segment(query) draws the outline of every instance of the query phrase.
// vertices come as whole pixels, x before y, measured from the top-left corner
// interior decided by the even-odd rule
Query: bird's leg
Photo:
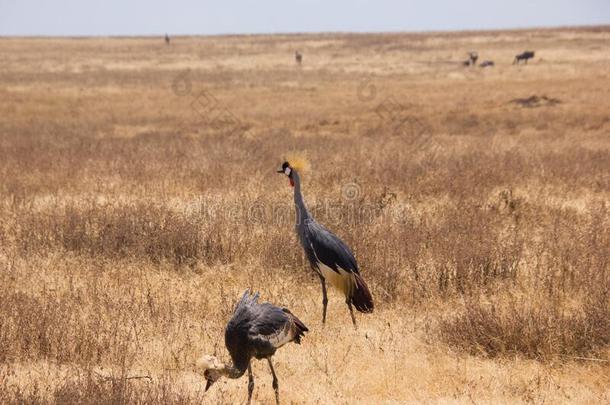
[[[320,278],[322,289],[323,301],[322,299],[323,307],[323,324],[325,324],[326,318],[328,300],[327,293],[325,278],[320,274]]]
[[[276,405],[279,405],[279,386],[277,377],[270,357],[267,358],[267,359],[273,378],[272,385],[275,392]]]
[[[346,301],[347,304],[349,309],[352,321],[355,329],[357,329],[357,326],[355,316],[353,310],[352,304],[351,303],[350,298],[347,298]]]
[[[251,404],[251,400],[254,387],[254,379],[253,374],[251,369],[251,365],[249,363],[248,368],[248,404]]]

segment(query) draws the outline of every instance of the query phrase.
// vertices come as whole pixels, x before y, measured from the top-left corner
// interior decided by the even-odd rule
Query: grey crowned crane
[[[321,225],[311,216],[305,204],[301,191],[301,182],[299,172],[305,163],[297,160],[285,161],[278,173],[282,173],[288,177],[290,184],[294,189],[294,199],[296,210],[296,222],[295,229],[306,256],[312,269],[318,274],[322,286],[323,305],[322,322],[325,324],[328,300],[326,285],[327,281],[343,292],[355,328],[356,322],[353,310],[354,306],[359,312],[368,313],[373,311],[374,307],[371,294],[364,280],[360,274],[356,260],[350,249],[341,239]]]
[[[213,356],[207,355],[198,360],[196,367],[204,369],[204,376],[207,381],[205,391],[209,389],[211,385],[223,376],[233,379],[239,378],[248,370],[248,402],[250,404],[254,387],[254,380],[250,363],[252,358],[267,360],[273,377],[272,385],[275,392],[276,404],[279,404],[279,389],[278,380],[271,359],[277,349],[290,342],[300,343],[301,338],[308,329],[302,322],[287,309],[275,306],[269,303],[258,303],[259,294],[250,295],[250,291],[246,290],[244,294],[236,306],[234,313],[225,330],[225,343],[232,360],[232,364],[223,363]]]

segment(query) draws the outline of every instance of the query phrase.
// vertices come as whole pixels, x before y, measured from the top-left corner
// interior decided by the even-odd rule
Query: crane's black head
[[[204,370],[203,375],[206,380],[206,384],[205,391],[207,391],[215,382],[219,380],[222,375],[222,371],[224,370],[224,365],[216,358],[214,356],[206,355],[197,360],[193,365],[195,371]]]
[[[206,378],[206,384],[205,391],[207,391],[219,378],[220,380],[220,374],[215,370],[205,370],[204,375],[205,380]]]
[[[285,161],[282,165],[281,169],[276,172],[281,173],[282,173],[286,175],[289,179],[290,183],[291,186],[294,187],[293,173],[293,169],[290,164],[289,162]]]

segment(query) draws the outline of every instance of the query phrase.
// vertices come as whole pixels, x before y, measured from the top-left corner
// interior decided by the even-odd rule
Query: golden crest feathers
[[[292,152],[288,154],[286,159],[292,168],[296,170],[301,173],[309,171],[311,167],[309,161],[305,155],[301,153]]]

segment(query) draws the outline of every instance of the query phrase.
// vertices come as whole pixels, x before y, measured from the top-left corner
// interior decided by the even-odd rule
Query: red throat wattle
[[[294,182],[292,178],[289,178],[291,188],[292,187],[294,187]]]

